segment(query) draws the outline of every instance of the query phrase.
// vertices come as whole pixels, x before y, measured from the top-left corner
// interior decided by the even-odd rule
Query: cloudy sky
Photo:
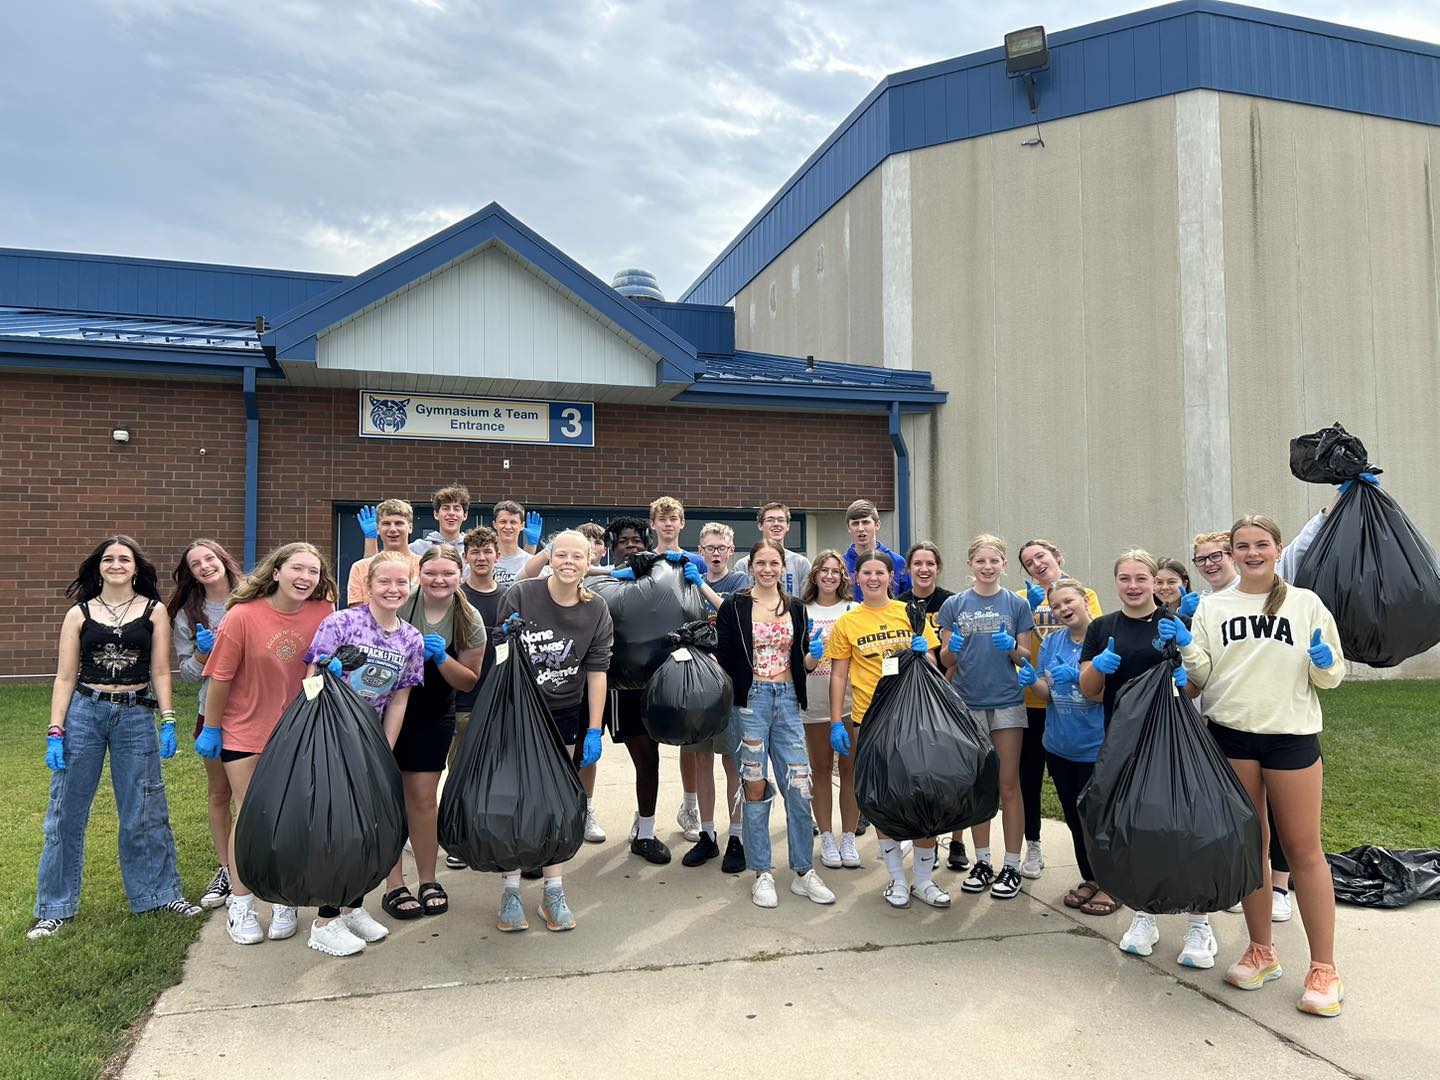
[[[0,245],[356,273],[494,199],[606,280],[621,265],[654,270],[667,296],[676,297],[885,74],[995,46],[1009,29],[1041,22],[1054,31],[1148,6],[1143,0],[913,3],[697,2],[413,0],[28,0],[7,10],[0,100]],[[1430,0],[1271,0],[1271,8],[1440,42],[1440,5]]]

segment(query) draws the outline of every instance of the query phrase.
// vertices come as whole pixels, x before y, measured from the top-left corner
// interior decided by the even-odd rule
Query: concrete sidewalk
[[[1115,949],[1130,913],[1095,920],[1064,909],[1059,897],[1077,881],[1068,833],[1060,822],[1045,823],[1047,871],[1012,902],[961,894],[958,874],[936,872],[954,898],[952,909],[889,909],[880,897],[886,879],[872,833],[861,841],[861,870],[820,870],[839,902],[824,908],[789,893],[790,872],[778,870],[780,908],[763,912],[749,902],[750,876],[679,865],[686,845],[673,824],[680,797],[674,750],[664,750],[659,832],[675,859],[661,868],[630,855],[624,838],[633,814],[633,772],[623,748],[606,743],[595,804],[610,841],[584,848],[564,878],[579,927],[566,935],[547,933],[536,913],[541,883],[522,882],[531,931],[504,935],[493,928],[500,887],[496,875],[440,870],[452,902],[448,915],[397,924],[380,913],[378,893],[367,904],[392,927],[392,936],[355,958],[333,959],[305,947],[310,911],[294,940],[251,947],[233,945],[220,915],[212,916],[186,962],[183,982],[162,995],[122,1074],[127,1079],[294,1077],[345,1080],[387,1076],[733,1076],[738,1071],[794,1071],[817,1078],[934,1073],[1151,1077],[1201,1070],[1213,1077],[1434,1077],[1439,1042],[1433,1021],[1440,988],[1433,950],[1440,937],[1440,904],[1388,912],[1340,908],[1340,965],[1350,992],[1343,1017],[1324,1021],[1295,1011],[1307,955],[1299,917],[1275,929],[1286,978],[1248,995],[1225,985],[1220,974],[1246,943],[1242,918],[1223,912],[1213,918],[1222,949],[1215,970],[1199,972],[1175,966],[1184,919],[1161,918],[1162,941],[1148,960]],[[783,809],[772,820],[776,858],[784,859]]]

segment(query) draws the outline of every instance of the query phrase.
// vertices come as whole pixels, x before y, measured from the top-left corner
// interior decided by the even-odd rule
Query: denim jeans
[[[44,844],[39,863],[35,918],[72,918],[77,911],[81,886],[86,828],[108,748],[119,821],[118,854],[125,889],[132,912],[148,911],[181,898],[182,890],[160,763],[159,739],[153,710],[145,705],[98,701],[76,693],[72,697],[65,720],[64,752],[67,769],[52,773],[49,802],[44,823]]]
[[[812,776],[803,731],[803,722],[792,683],[755,681],[750,688],[747,707],[736,707],[732,715],[731,729],[742,788],[742,834],[748,870],[765,871],[773,869],[769,821],[777,784],[769,781],[768,766],[773,762],[778,789],[783,795],[786,808],[789,864],[796,873],[808,872],[813,866]],[[744,792],[744,782],[764,780],[766,785],[764,799],[750,800]]]

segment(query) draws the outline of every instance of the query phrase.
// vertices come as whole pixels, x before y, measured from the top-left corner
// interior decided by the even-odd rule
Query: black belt
[[[146,690],[132,691],[102,691],[83,684],[77,684],[76,692],[98,701],[125,704],[136,704],[152,708],[158,708],[158,701],[149,695]]]

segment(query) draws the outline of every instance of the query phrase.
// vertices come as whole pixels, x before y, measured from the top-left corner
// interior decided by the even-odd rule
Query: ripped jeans
[[[773,762],[779,789],[785,800],[790,868],[799,874],[809,871],[813,865],[812,777],[804,736],[802,719],[792,683],[755,681],[750,688],[747,706],[733,709],[731,739],[738,744],[736,759],[741,782],[742,834],[748,870],[765,872],[773,868],[769,821],[777,786],[769,780],[768,765]],[[765,797],[754,801],[745,796],[745,781],[766,781]]]

